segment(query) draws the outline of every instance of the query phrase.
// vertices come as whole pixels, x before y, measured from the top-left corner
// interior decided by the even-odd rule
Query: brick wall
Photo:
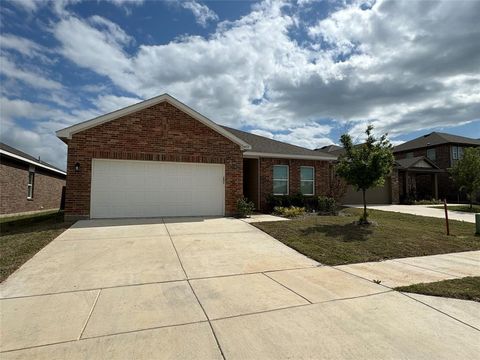
[[[315,169],[315,196],[327,195],[329,188],[330,170],[328,161],[314,160],[284,159],[262,158],[260,160],[260,208],[265,211],[267,207],[266,200],[268,195],[272,194],[273,190],[273,165],[289,165],[289,193],[293,195],[300,192],[300,166],[313,166]]]
[[[237,200],[242,196],[243,188],[243,164],[242,153],[238,145],[168,103],[164,102],[73,135],[68,142],[67,180],[66,199],[66,215],[73,217],[89,217],[90,208],[91,165],[92,158],[134,160],[195,162],[225,164],[225,207],[227,215],[234,214]],[[80,172],[75,172],[75,165],[78,161],[80,165]]]
[[[6,157],[2,156],[0,164],[0,214],[7,214],[60,208],[62,189],[65,184],[64,177],[55,173],[36,167],[34,181],[34,191],[32,199],[27,199],[27,190],[29,169],[29,165]]]
[[[428,149],[435,148],[436,152],[436,160],[432,162],[434,162],[439,168],[444,169],[451,167],[451,144],[442,144],[442,145],[431,147]],[[401,159],[406,158],[408,153],[413,152],[413,157],[423,156],[427,157],[427,148],[414,149],[416,150],[398,152],[394,153],[395,159]]]

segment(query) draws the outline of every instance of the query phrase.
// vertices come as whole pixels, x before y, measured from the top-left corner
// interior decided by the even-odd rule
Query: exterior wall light
[[[80,170],[80,164],[78,161],[75,165],[75,172],[79,172]]]

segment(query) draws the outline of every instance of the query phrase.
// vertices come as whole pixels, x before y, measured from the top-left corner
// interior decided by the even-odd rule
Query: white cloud
[[[6,33],[2,33],[0,36],[0,48],[2,51],[7,50],[12,50],[17,52],[28,58],[40,58],[43,62],[48,63],[53,63],[45,54],[50,52],[50,50],[28,39],[10,34]]]
[[[19,80],[29,85],[34,88],[46,89],[53,90],[58,90],[62,88],[62,84],[56,81],[48,79],[43,75],[36,72],[31,71],[17,67],[11,60],[4,56],[0,56],[0,73],[11,79]]]
[[[2,141],[34,156],[40,156],[43,160],[51,163],[61,168],[66,168],[66,145],[56,137],[55,132],[60,129],[124,107],[140,101],[140,99],[113,95],[109,95],[100,95],[92,100],[93,106],[88,109],[70,108],[68,112],[54,108],[45,104],[18,99],[12,99],[5,97],[0,97],[0,119],[1,129],[0,133]],[[35,119],[32,128],[27,128],[17,121],[19,119]]]
[[[101,95],[95,100],[95,104],[98,110],[99,110],[103,113],[111,112],[125,107],[142,101],[142,99],[129,97],[110,95]]]
[[[388,131],[394,135],[404,132],[430,128],[435,124],[446,126],[479,118],[478,100],[473,94],[478,94],[478,73],[480,61],[480,27],[473,14],[478,12],[480,3],[467,1],[463,7],[450,3],[394,3],[379,1],[370,8],[364,10],[356,3],[344,7],[307,29],[312,38],[309,44],[299,44],[290,37],[290,30],[299,23],[284,10],[285,3],[268,1],[253,6],[251,13],[234,22],[224,21],[210,37],[186,36],[163,45],[140,45],[135,55],[128,55],[123,49],[123,44],[111,31],[101,32],[89,23],[76,18],[63,19],[54,31],[62,45],[62,53],[77,64],[109,77],[112,82],[124,90],[145,98],[168,92],[219,122],[235,126],[247,126],[271,132],[313,126],[322,118],[334,119],[340,124],[350,123],[354,133],[362,132],[366,122],[374,123],[380,131]],[[289,139],[313,147],[319,139],[307,131],[304,141],[292,135]]]
[[[104,33],[107,39],[112,39],[113,42],[120,45],[128,45],[134,42],[134,38],[125,33],[122,28],[115,23],[105,18],[98,15],[93,15],[95,16],[90,17],[90,23],[96,26],[97,30]]]
[[[28,12],[35,12],[38,8],[38,7],[42,5],[43,1],[39,0],[11,0],[12,3],[18,7],[19,7]]]
[[[218,21],[218,15],[206,5],[197,2],[193,0],[182,1],[181,6],[184,8],[190,10],[193,14],[198,24],[204,27],[211,21]]]
[[[1,110],[0,115],[1,130],[0,132],[2,141],[23,151],[34,156],[41,156],[42,160],[49,162],[61,168],[65,168],[65,158],[66,146],[56,137],[52,127],[63,126],[68,124],[62,120],[68,116],[63,112],[59,110],[53,109],[45,105],[17,99],[9,99],[4,97],[0,97],[0,106]],[[19,118],[36,118],[33,128],[25,128],[14,121]]]
[[[218,24],[215,32],[207,36],[183,36],[164,44],[147,45],[139,44],[117,24],[99,15],[84,20],[68,14],[52,24],[52,32],[59,43],[58,51],[67,59],[81,68],[90,70],[109,79],[107,85],[90,84],[82,90],[89,91],[88,98],[100,93],[92,102],[93,110],[71,110],[64,122],[86,120],[91,116],[149,97],[168,92],[217,122],[236,127],[246,126],[258,134],[312,148],[327,144],[332,133],[330,127],[321,126],[321,119],[328,119],[338,127],[350,128],[355,137],[363,132],[367,123],[373,123],[379,132],[387,131],[393,136],[437,126],[452,126],[479,119],[480,109],[480,25],[476,17],[480,10],[480,2],[468,1],[460,3],[448,1],[426,2],[407,2],[379,1],[369,7],[360,7],[357,2],[347,2],[324,18],[312,23],[308,6],[298,13],[291,11],[293,3],[267,1],[252,6],[251,12],[236,21],[223,21]],[[292,38],[292,32],[301,29],[311,37],[301,43]],[[107,95],[114,90],[131,96],[121,97]],[[22,55],[28,56],[29,47],[25,44]]]
[[[87,22],[83,21],[76,17],[71,16],[67,18],[60,20],[53,29],[53,33],[56,38],[62,45],[59,51],[62,55],[76,64],[81,67],[89,69],[101,75],[107,76],[114,80],[123,88],[128,88],[135,84],[135,80],[129,75],[132,71],[130,59],[122,47],[126,40],[125,33],[118,27],[112,26],[108,29],[99,30]],[[93,24],[96,23],[94,19]]]

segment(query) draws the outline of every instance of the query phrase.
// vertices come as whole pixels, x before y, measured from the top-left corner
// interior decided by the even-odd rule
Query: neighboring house
[[[68,146],[66,202],[65,209],[68,218],[91,218],[232,215],[236,212],[236,202],[245,195],[254,201],[258,209],[266,208],[266,197],[270,194],[294,194],[301,192],[306,195],[319,195],[328,193],[330,164],[337,157],[233,129],[220,126],[169,95],[165,94],[61,130],[56,133]]]
[[[464,148],[480,146],[480,140],[445,133],[433,132],[432,133],[422,136],[394,147],[393,151],[397,162],[413,162],[423,157],[426,163],[434,166],[434,170],[419,171],[417,168],[416,173],[410,172],[405,172],[399,180],[400,184],[400,191],[402,195],[402,200],[408,197],[420,199],[438,198],[456,202],[466,200],[465,194],[460,193],[449,176],[448,169],[452,167],[458,160],[462,158]],[[405,177],[410,174],[409,178]]]
[[[367,200],[371,203],[381,204],[400,203],[408,202],[412,200],[433,199],[445,199],[457,202],[466,200],[466,195],[458,191],[450,177],[448,171],[463,155],[464,147],[480,146],[480,139],[475,139],[443,133],[433,132],[399,145],[392,149],[396,160],[391,176],[387,178],[384,186],[371,189],[367,191]],[[362,202],[361,192],[356,191],[353,187],[349,186],[345,195],[342,199],[343,204],[357,204]],[[344,153],[344,149],[336,145],[329,145],[315,150],[317,151],[333,155],[338,157]]]
[[[32,212],[54,209],[61,208],[62,194],[65,185],[66,173],[63,171],[43,161],[5,144],[0,142],[0,214],[2,215]]]
[[[366,199],[371,204],[390,204],[399,202],[398,171],[397,167],[393,168],[391,176],[387,177],[383,186],[376,187],[366,190]],[[341,203],[350,205],[363,203],[363,194],[361,191],[357,191],[353,186],[348,185],[344,196],[340,199]],[[337,157],[345,153],[345,151],[343,147],[335,145],[328,145],[315,150],[329,154]]]

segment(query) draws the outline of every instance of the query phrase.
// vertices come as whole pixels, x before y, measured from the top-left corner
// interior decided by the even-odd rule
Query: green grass
[[[36,214],[28,214],[18,215],[6,216],[0,217],[0,224],[18,222],[16,221],[23,220],[34,221],[34,222],[39,219],[44,217],[47,218],[51,216],[53,214],[55,214],[59,212],[58,210],[47,210],[47,211],[35,213]]]
[[[480,213],[480,206],[478,205],[473,205],[472,209],[467,205],[459,205],[457,206],[447,206],[448,208],[448,210],[452,210],[456,211],[474,213]],[[443,204],[442,206],[430,206],[433,208],[437,208],[442,209],[444,208]]]
[[[280,241],[322,264],[335,265],[373,261],[378,261],[386,259],[428,255],[475,250],[480,250],[480,237],[474,235],[475,229],[475,224],[450,220],[450,228],[451,236],[445,235],[445,225],[443,219],[374,210],[369,210],[371,220],[375,221],[379,225],[365,227],[352,224],[361,215],[362,209],[345,209],[340,212],[340,216],[311,216],[304,218],[280,222],[274,222],[254,223],[253,225],[271,235]]]
[[[404,292],[423,294],[427,295],[452,298],[477,301],[480,302],[480,277],[464,277],[466,278],[439,281],[439,282],[415,284],[413,285],[394,288],[396,290]]]
[[[8,222],[4,222],[0,224],[1,229],[0,234],[0,282],[6,279],[12,273],[28,260],[51,241],[73,224],[73,222],[64,222],[63,218],[63,214],[56,211],[55,213],[30,215],[29,217],[22,216],[21,218],[13,219]]]

